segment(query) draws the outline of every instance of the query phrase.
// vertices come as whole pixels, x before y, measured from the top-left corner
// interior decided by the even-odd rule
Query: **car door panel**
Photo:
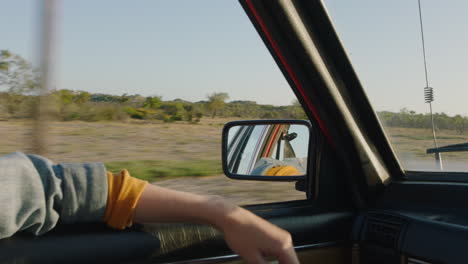
[[[134,263],[162,263],[183,262],[215,258],[215,263],[223,263],[237,258],[227,246],[223,239],[222,234],[213,228],[204,225],[184,224],[147,224],[135,227],[126,231],[114,231],[98,224],[90,225],[64,225],[43,236],[32,239],[30,235],[24,234],[0,241],[0,263],[112,263],[125,263],[130,260]],[[345,211],[328,212],[301,201],[288,203],[274,204],[270,207],[263,205],[258,209],[248,208],[273,223],[291,232],[295,245],[304,259],[314,259],[332,255],[329,261],[342,259],[347,255],[350,249],[349,238],[354,216],[353,212]]]
[[[298,257],[300,263],[317,263],[334,264],[349,263],[350,256],[350,252],[349,247],[345,246],[331,246],[325,248],[303,249],[301,248],[296,250]],[[239,264],[244,262],[235,255],[227,255],[229,256],[199,259],[187,262],[183,261],[179,262],[174,262],[174,264],[196,263],[199,264],[222,263],[231,264]],[[271,259],[270,259],[270,263],[279,263]],[[233,258],[235,260],[228,261]]]
[[[15,263],[124,263],[128,261],[141,261],[151,254],[160,247],[159,240],[150,234],[133,230],[117,231],[109,229],[103,224],[76,224],[72,225],[60,225],[45,235],[36,237],[30,234],[17,234],[13,237],[0,240],[0,263],[4,264]]]

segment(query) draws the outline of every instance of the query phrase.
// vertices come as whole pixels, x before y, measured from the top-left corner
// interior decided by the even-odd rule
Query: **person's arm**
[[[106,212],[104,220],[112,228],[123,229],[132,223],[177,222],[208,224],[222,231],[229,246],[249,263],[266,263],[265,256],[275,257],[282,263],[298,263],[297,258],[292,246],[291,238],[289,233],[275,226],[246,210],[232,204],[217,196],[203,196],[162,188],[130,176],[128,171],[124,170],[117,174],[108,173],[108,199]]]
[[[102,221],[106,209],[107,197],[107,182],[105,165],[98,163],[55,164],[46,158],[35,155],[27,155],[17,152],[4,156],[0,156],[0,239],[9,237],[19,231],[24,231],[39,235],[43,234],[54,228],[59,221],[63,223],[88,222]]]
[[[138,223],[161,222],[188,222],[206,224],[213,226],[223,232],[226,241],[233,251],[237,253],[249,263],[267,263],[265,257],[274,257],[281,263],[299,263],[296,255],[294,251],[291,237],[289,233],[268,222],[248,211],[237,206],[231,204],[219,197],[197,195],[168,189],[152,185],[147,185],[144,189],[138,202],[135,209],[133,221]]]
[[[19,231],[27,231],[39,236],[53,229],[58,222],[66,223],[106,221],[109,226],[122,229],[134,221],[142,223],[164,221],[205,223],[213,226],[224,232],[226,241],[231,248],[250,263],[265,263],[263,256],[274,256],[282,263],[298,263],[292,247],[291,237],[288,233],[245,210],[219,199],[179,192],[158,187],[132,177],[125,170],[119,175],[108,174],[102,163],[85,163],[55,164],[41,156],[14,153],[0,158],[0,201],[3,201],[0,212],[0,239],[8,237]]]

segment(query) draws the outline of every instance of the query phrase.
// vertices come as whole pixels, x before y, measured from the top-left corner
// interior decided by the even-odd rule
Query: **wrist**
[[[228,227],[235,225],[239,223],[239,218],[238,216],[240,212],[245,210],[235,205],[218,196],[209,196],[205,199],[207,199],[208,213],[204,215],[206,218],[206,222],[223,232],[225,232]]]

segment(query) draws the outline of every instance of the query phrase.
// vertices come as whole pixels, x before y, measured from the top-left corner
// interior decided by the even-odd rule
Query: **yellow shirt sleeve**
[[[275,166],[271,168],[266,172],[266,176],[298,176],[303,175],[293,166]]]
[[[148,182],[130,176],[129,172],[126,169],[117,174],[112,174],[111,172],[107,172],[108,182],[108,197],[107,206],[104,219],[108,226],[117,229],[124,229],[132,225],[133,221],[133,216],[136,205],[144,189]]]

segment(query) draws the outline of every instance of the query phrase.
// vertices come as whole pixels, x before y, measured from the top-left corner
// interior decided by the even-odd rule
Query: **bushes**
[[[300,105],[284,106],[260,105],[252,101],[238,101],[227,103],[223,103],[214,108],[210,102],[190,102],[179,99],[164,102],[160,96],[145,97],[138,95],[126,95],[118,96],[102,94],[91,94],[87,92],[62,89],[54,91],[50,94],[49,114],[53,119],[65,121],[73,120],[92,121],[107,121],[132,119],[149,120],[160,120],[166,122],[185,121],[198,123],[203,116],[236,117],[248,119],[262,118],[266,119],[283,118],[304,119],[305,115]],[[30,95],[4,93],[3,97],[7,97],[10,103],[0,105],[4,112],[8,112],[8,117],[16,118],[20,117],[25,118],[32,117],[31,109],[14,100],[33,101],[38,97]]]
[[[145,97],[138,95],[125,95],[119,96],[100,94],[91,94],[87,92],[67,90],[58,90],[51,93],[47,100],[48,114],[52,119],[63,121],[79,120],[92,122],[99,121],[124,121],[129,119],[152,120],[160,120],[166,122],[174,122],[178,121],[197,122],[204,116],[212,116],[214,109],[209,107],[209,102],[204,101],[196,102],[190,102],[179,99],[164,102],[159,96]],[[300,104],[296,101],[287,106],[260,105],[253,101],[233,101],[228,103],[223,103],[223,108],[217,108],[215,115],[221,117],[235,117],[247,119],[308,119]],[[38,96],[10,91],[11,92],[0,92],[0,120],[15,118],[34,118]],[[431,118],[429,114],[420,114],[405,108],[397,112],[382,111],[377,113],[383,123],[387,126],[409,128],[431,128]],[[444,113],[435,113],[434,118],[437,129],[443,129],[456,130],[459,134],[463,134],[468,126],[468,117],[459,115],[449,116]]]
[[[132,118],[137,119],[151,119],[155,113],[155,111],[151,109],[139,108],[134,108],[130,106],[125,106],[124,108],[123,106],[123,111],[127,114]]]
[[[80,120],[87,121],[123,121],[128,119],[128,115],[124,112],[121,106],[111,103],[106,104],[94,104],[93,106],[89,107],[87,112],[85,112],[83,118]]]
[[[90,102],[91,103],[86,103],[79,106],[75,104],[71,104],[64,106],[58,114],[57,112],[56,119],[64,121],[79,120],[91,122],[102,121],[126,121],[129,117],[123,110],[121,106],[111,103],[102,103],[98,104]]]
[[[193,116],[196,114],[198,122],[200,114],[194,113],[191,111],[186,111],[183,105],[179,103],[164,103],[160,109],[147,108],[143,107],[135,107],[112,102],[89,102],[81,104],[71,102],[63,104],[63,102],[55,101],[51,107],[50,115],[55,119],[63,121],[79,120],[92,122],[97,121],[121,121],[130,119],[151,120],[160,120],[165,122],[184,121],[193,121]]]
[[[377,113],[381,121],[387,126],[392,127],[415,128],[424,128],[429,129],[432,127],[431,118],[430,114],[425,114],[417,113],[408,109],[404,108],[397,113],[385,111],[379,112]],[[441,129],[456,130],[459,134],[463,134],[465,129],[468,125],[468,118],[460,116],[461,115],[449,116],[444,113],[434,113],[434,122],[437,129]]]
[[[34,109],[37,102],[37,97],[27,96],[21,94],[4,92],[0,92],[0,115],[6,118],[27,118],[32,117],[34,113]]]

